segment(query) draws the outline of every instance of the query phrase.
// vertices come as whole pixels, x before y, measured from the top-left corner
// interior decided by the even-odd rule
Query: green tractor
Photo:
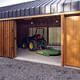
[[[20,45],[20,47],[26,49],[24,48],[29,48],[29,50],[33,51],[37,50],[44,49],[46,48],[47,44],[46,40],[44,38],[44,28],[36,28],[36,30],[35,35],[31,36],[32,37],[25,36],[22,41]],[[43,33],[42,37],[39,33],[38,35],[38,30],[41,30],[39,29],[43,30],[42,33],[43,31]]]

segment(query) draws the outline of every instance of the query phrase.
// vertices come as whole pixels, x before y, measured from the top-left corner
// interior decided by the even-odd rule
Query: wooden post
[[[61,15],[61,64],[64,68],[64,15]]]

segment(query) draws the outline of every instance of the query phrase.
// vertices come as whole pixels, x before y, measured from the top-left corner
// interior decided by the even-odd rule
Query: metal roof
[[[28,16],[36,15],[47,14],[55,13],[66,12],[76,11],[80,11],[80,0],[37,0],[35,1],[27,2],[14,5],[4,7],[0,7],[0,18],[6,18],[13,17]]]

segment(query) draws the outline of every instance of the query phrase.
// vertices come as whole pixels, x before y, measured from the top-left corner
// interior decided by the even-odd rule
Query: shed
[[[22,36],[25,34],[21,34],[21,31],[20,30],[23,32],[27,32],[28,35],[29,29],[27,28],[37,26],[41,27],[46,26],[47,26],[47,28],[51,26],[55,26],[57,27],[61,26],[61,65],[64,66],[73,66],[80,67],[80,40],[79,35],[80,37],[80,30],[79,32],[80,26],[80,0],[35,0],[37,1],[33,1],[19,4],[13,5],[2,7],[0,7],[0,56],[13,58],[16,57],[17,51],[17,43],[19,43],[20,37],[18,37],[22,35]],[[17,37],[18,30],[19,31],[20,31],[20,34],[18,34],[19,36],[18,35]],[[49,40],[47,37],[47,42],[49,42]],[[22,26],[21,30],[20,27],[18,26]],[[25,25],[27,26],[25,29]]]

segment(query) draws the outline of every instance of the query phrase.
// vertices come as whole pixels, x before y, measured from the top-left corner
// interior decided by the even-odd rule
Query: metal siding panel
[[[63,12],[64,10],[64,4],[65,0],[61,0],[59,4],[58,5],[58,12]]]
[[[58,4],[58,12],[63,12],[64,10],[64,6],[63,8],[64,4]]]
[[[20,10],[19,8],[16,12],[16,16],[19,17],[20,17]]]
[[[1,19],[2,17],[2,11],[1,13]]]
[[[24,9],[21,9],[21,14],[19,15],[24,16]]]
[[[39,0],[39,1],[32,1],[33,2],[21,3],[21,4],[17,4],[17,5],[11,5],[12,6],[2,7],[2,8],[0,8],[0,12],[2,10],[2,11],[6,11],[6,10],[13,10],[13,17],[15,17],[20,15],[17,15],[18,12],[15,12],[15,10],[20,9],[21,8],[22,9],[22,8],[25,8],[26,9],[26,8],[32,8],[30,11],[30,12],[27,12],[29,14],[30,13],[30,15],[33,15],[34,13],[33,12],[34,12],[34,9],[33,8],[35,8],[36,6],[43,4],[43,2],[46,2],[45,0]],[[21,12],[21,16],[25,16],[23,15],[23,12]],[[28,15],[25,13],[25,15]],[[30,10],[28,9],[28,11]],[[32,7],[34,7],[32,8]],[[32,9],[33,9],[33,10]]]
[[[2,18],[4,18],[4,12],[2,12],[1,16],[2,14]]]
[[[9,6],[3,7],[0,8],[0,11],[4,11],[15,10],[23,8],[30,7],[33,2],[24,2],[26,3],[22,3]]]
[[[0,11],[0,18],[2,18],[1,13]]]
[[[12,11],[9,11],[9,13],[8,17],[12,17]]]
[[[51,1],[48,1],[44,4],[41,6],[40,7],[40,14],[46,14],[46,10],[47,12],[46,7],[46,6],[54,0],[49,0]]]
[[[39,15],[40,13],[40,7],[44,5],[50,1],[48,0],[41,0],[39,4],[35,6],[35,7],[34,11],[35,15]]]
[[[35,15],[36,13],[39,14],[39,8],[37,8],[37,11],[36,8],[37,7],[39,7],[47,1],[43,0],[40,0],[38,1],[31,6],[30,11],[30,15]]]
[[[79,11],[80,9],[80,0],[79,2]]]
[[[79,10],[79,2],[78,1],[74,2],[72,0],[71,7],[71,11],[75,11]]]
[[[45,8],[46,7],[42,6],[40,8],[40,14],[45,14]]]
[[[6,18],[6,12],[4,12],[4,18]]]
[[[29,9],[24,9],[24,14],[25,16],[29,16]]]
[[[52,0],[49,4],[46,5],[45,10],[46,14],[49,13],[47,14],[51,13],[51,6],[55,1],[56,3],[56,0]]]
[[[64,6],[64,12],[69,12],[71,10],[70,7],[70,3],[66,3]]]
[[[48,13],[52,12],[50,10],[50,5],[47,5],[45,8],[45,12]]]
[[[34,15],[34,8],[30,8],[30,16]]]
[[[39,7],[36,7],[34,11],[35,11],[35,15],[39,15],[40,13]]]
[[[58,10],[57,4],[53,4],[55,5],[51,6],[51,13],[56,13]]]
[[[5,18],[9,18],[8,17],[9,14],[7,10],[5,13]]]
[[[15,11],[14,9],[13,14],[13,15],[11,16],[16,17],[16,9]]]
[[[58,12],[58,3],[61,1],[59,0],[58,0],[52,4],[51,7],[51,13],[55,13]]]
[[[64,4],[64,12],[68,12],[71,11],[71,0],[66,0],[66,2]]]
[[[13,17],[26,16],[36,15],[50,13],[63,12],[76,11],[80,10],[80,0],[36,0],[38,1],[34,1],[20,4],[9,6],[0,8],[0,11],[6,11],[4,12],[6,13],[2,12],[1,17],[2,15],[2,18],[6,17],[5,18],[9,17]],[[7,11],[9,11],[9,15],[8,13],[5,12]],[[21,12],[20,10],[21,8]]]

